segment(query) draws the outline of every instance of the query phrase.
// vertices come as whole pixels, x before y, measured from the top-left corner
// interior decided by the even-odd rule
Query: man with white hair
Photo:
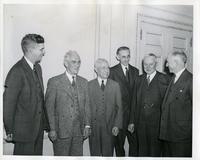
[[[170,70],[174,75],[170,83],[166,92],[162,106],[162,110],[160,126],[160,139],[164,140],[164,145],[163,156],[170,157],[192,157],[192,81],[193,77],[191,73],[186,69],[186,65],[187,57],[185,53],[176,51],[169,55],[167,59],[167,64]]]
[[[130,120],[130,124],[134,124],[137,135],[138,141],[138,156],[146,156],[157,157],[161,156],[162,146],[161,142],[159,139],[159,126],[162,102],[165,94],[165,92],[169,83],[169,78],[164,74],[156,71],[157,59],[156,54],[150,53],[143,58],[143,65],[145,73],[141,75],[138,79],[136,86],[136,91],[133,97],[131,111]],[[137,109],[134,114],[133,108]],[[133,132],[133,129],[128,131]]]
[[[88,88],[88,84],[87,80],[79,76],[78,75],[79,70],[81,62],[80,58],[77,52],[69,50],[65,55],[64,60],[64,64],[66,71],[62,74],[49,79],[45,99],[45,106],[47,111],[49,122],[50,128],[49,137],[53,144],[54,155],[59,156],[83,156],[83,143],[84,139],[88,138],[90,131],[90,112],[89,103]]]
[[[113,137],[118,135],[119,131],[122,127],[122,112],[121,95],[120,88],[118,83],[108,78],[110,72],[109,70],[109,66],[108,62],[104,59],[97,59],[94,66],[96,74],[97,74],[97,78],[89,82],[89,92],[91,112],[91,127],[92,129],[90,138],[89,136],[90,152],[93,157],[94,156],[113,156],[114,147],[113,138]]]

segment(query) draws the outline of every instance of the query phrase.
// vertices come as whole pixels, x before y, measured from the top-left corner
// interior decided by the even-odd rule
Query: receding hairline
[[[108,65],[109,67],[109,64],[107,60],[102,58],[99,58],[95,61],[94,66],[96,68],[98,68],[100,65],[104,63]]]
[[[74,50],[70,50],[65,53],[64,58],[66,60],[70,60],[74,55],[74,57],[78,57],[80,60],[80,57],[78,53],[76,53],[78,52]]]
[[[150,53],[146,54],[143,58],[143,62],[146,58],[150,58],[150,57],[154,58],[155,62],[158,62],[156,61],[157,57],[154,53]]]

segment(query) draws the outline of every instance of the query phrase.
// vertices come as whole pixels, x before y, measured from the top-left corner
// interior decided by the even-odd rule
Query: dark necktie
[[[126,74],[125,76],[128,83],[129,81],[129,71],[127,67],[125,67],[126,71],[125,75]]]
[[[103,92],[105,88],[104,81],[104,80],[102,80],[101,87],[101,88]]]
[[[72,76],[72,86],[75,87],[75,76]]]
[[[149,86],[150,82],[150,75],[148,75],[147,78],[147,83]]]

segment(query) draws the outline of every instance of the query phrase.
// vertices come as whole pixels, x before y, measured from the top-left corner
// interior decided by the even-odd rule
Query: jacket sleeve
[[[137,89],[140,81],[140,77],[138,75],[135,80],[134,86],[133,89],[133,93],[131,99],[130,113],[130,117],[129,124],[134,124],[135,122],[135,117],[137,106]]]
[[[12,69],[11,69],[7,76],[5,83],[5,88],[3,96],[3,117],[4,125],[6,132],[6,134],[13,133],[13,128],[15,117],[15,113],[20,95],[21,89],[22,91],[23,81],[22,74],[19,69],[14,68]]]
[[[56,97],[57,91],[56,86],[52,80],[49,80],[47,85],[47,89],[45,97],[45,107],[47,115],[48,118],[47,118],[49,122],[50,130],[55,130],[56,126],[55,128],[55,122],[56,114],[55,109]]]
[[[115,125],[114,126],[118,127],[120,130],[122,128],[123,120],[122,104],[122,100],[120,88],[118,83],[117,82],[116,89],[116,110]]]
[[[84,123],[85,126],[90,126],[91,124],[91,115],[90,104],[89,93],[88,82],[86,82],[85,98],[85,113],[84,117],[85,117],[84,121],[85,125]]]

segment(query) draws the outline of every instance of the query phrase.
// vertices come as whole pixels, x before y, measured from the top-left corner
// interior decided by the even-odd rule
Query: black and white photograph
[[[1,157],[7,159],[34,158],[38,157],[42,159],[51,158],[107,158],[105,157],[136,159],[168,159],[172,158],[185,159],[200,159],[200,112],[198,99],[200,95],[199,89],[200,85],[199,59],[200,45],[200,1],[196,0],[163,1],[149,0],[151,1],[133,0],[126,1],[118,0],[101,1],[85,0],[61,0],[21,1],[1,1],[1,110]]]

